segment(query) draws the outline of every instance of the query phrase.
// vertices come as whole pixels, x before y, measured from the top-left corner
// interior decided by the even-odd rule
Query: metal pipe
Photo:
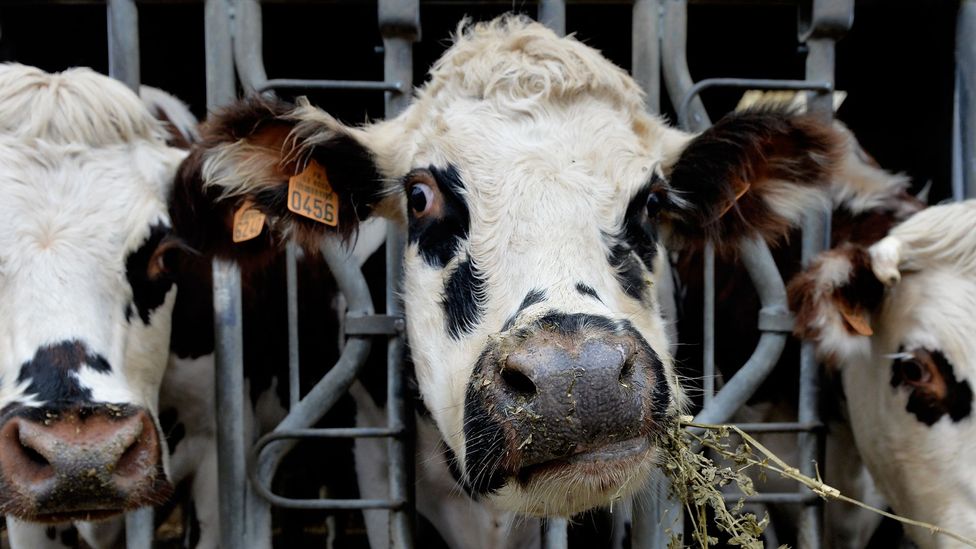
[[[151,507],[145,507],[126,513],[125,522],[126,549],[151,549],[154,535],[154,509]]]
[[[234,0],[234,38],[233,42],[234,62],[245,94],[255,93],[262,88],[268,80],[263,57],[263,27],[261,6],[259,0]]]
[[[568,522],[565,518],[548,518],[543,522],[544,528],[543,545],[544,549],[568,549],[568,538],[567,534]]]
[[[566,35],[566,4],[565,0],[539,0],[537,19],[560,36]]]
[[[107,18],[109,69],[109,76],[121,81],[138,93],[140,82],[140,69],[138,19],[138,11],[134,0],[107,0]]]
[[[747,503],[767,503],[790,504],[800,504],[809,505],[821,501],[820,496],[807,489],[803,492],[779,493],[766,493],[749,496],[732,494],[724,495],[723,498],[727,503],[737,503],[740,499]]]
[[[240,271],[236,263],[215,259],[213,263],[213,289],[216,374],[216,399],[215,416],[221,420],[217,422],[218,470],[221,547],[244,547],[245,501],[247,481],[245,462],[245,446],[243,398],[244,393],[241,288]]]
[[[703,251],[703,370],[703,406],[707,407],[711,402],[714,396],[715,378],[715,255],[714,243],[708,241]]]
[[[207,110],[212,111],[232,101],[236,97],[235,84],[235,77],[233,61],[233,47],[232,43],[228,0],[206,0],[204,6]]]
[[[320,80],[298,79],[270,79],[254,87],[257,92],[263,92],[278,89],[304,89],[327,90],[366,90],[403,92],[401,82],[358,81],[350,80]]]
[[[659,0],[634,0],[632,15],[632,76],[645,92],[645,103],[649,112],[656,114],[660,112],[661,72],[660,47],[660,37],[661,9]]]
[[[298,312],[297,245],[291,241],[286,244],[286,289],[288,332],[289,398],[289,409],[293,409],[300,399],[300,365]]]
[[[661,0],[664,7],[662,38],[661,47],[662,71],[666,88],[673,105],[680,105],[686,94],[694,85],[687,63],[687,0]],[[686,124],[681,124],[681,128],[695,132],[702,131],[710,125],[707,113],[700,98],[695,95],[686,110],[689,116]]]
[[[976,0],[963,0],[960,5],[957,22],[956,51],[956,87],[958,95],[958,107],[957,116],[959,132],[960,162],[960,177],[966,198],[976,198]]]
[[[776,365],[786,342],[788,328],[782,331],[763,331],[756,348],[751,357],[702,410],[696,417],[696,421],[706,423],[722,423],[728,421],[732,416],[751,396]],[[743,242],[740,246],[742,263],[748,272],[762,304],[761,316],[772,319],[790,317],[786,305],[786,294],[784,284],[770,252],[764,241],[758,237]]]
[[[813,91],[828,98],[833,90],[833,84],[829,81],[761,79],[747,78],[710,78],[701,81],[691,86],[678,104],[677,113],[679,125],[687,128],[690,124],[688,118],[690,106],[695,99],[704,90],[715,87],[750,88],[785,90],[804,90]]]

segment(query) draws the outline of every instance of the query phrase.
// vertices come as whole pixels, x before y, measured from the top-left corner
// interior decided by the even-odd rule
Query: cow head
[[[831,372],[839,375],[846,397],[847,410],[858,448],[883,494],[898,514],[952,528],[968,535],[976,534],[976,508],[972,503],[976,490],[976,477],[959,461],[976,449],[976,427],[972,415],[973,385],[976,381],[976,341],[976,201],[927,208],[893,229],[889,235],[868,248],[849,244],[824,253],[789,284],[790,304],[797,314],[796,334],[813,342]],[[912,538],[923,547],[937,547],[936,539],[919,529]]]
[[[116,81],[82,68],[52,75],[20,64],[0,66],[0,321],[0,512],[33,521],[56,521],[74,518],[94,518],[161,501],[169,492],[155,411],[158,390],[166,363],[175,290],[167,274],[169,218],[165,201],[175,172],[185,153],[165,146],[165,132],[133,93]]]
[[[697,137],[671,129],[645,111],[641,92],[632,79],[591,48],[520,18],[506,18],[463,28],[407,111],[392,120],[364,127],[348,127],[307,104],[293,107],[264,100],[249,100],[214,117],[182,185],[209,195],[226,223],[245,199],[269,216],[265,239],[280,235],[310,244],[324,235],[347,236],[365,216],[381,215],[404,223],[407,235],[402,288],[411,351],[422,396],[453,456],[467,490],[505,508],[534,515],[568,515],[628,495],[644,482],[656,456],[652,438],[683,406],[653,286],[668,246],[699,245],[708,237],[726,249],[742,234],[780,234],[805,209],[826,203],[820,188],[835,163],[836,144],[831,130],[806,118],[771,112],[746,113],[724,120]],[[321,168],[335,194],[334,205],[301,191],[299,184]],[[235,254],[242,257],[264,245],[261,238],[243,244]],[[294,209],[336,224],[335,228],[295,213]]]

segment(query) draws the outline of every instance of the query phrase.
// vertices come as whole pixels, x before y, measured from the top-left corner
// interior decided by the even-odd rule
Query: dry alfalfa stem
[[[695,423],[688,417],[681,417],[672,428],[667,429],[661,441],[664,458],[662,468],[672,482],[672,495],[685,506],[693,527],[692,540],[702,549],[718,543],[717,538],[709,537],[706,523],[706,509],[711,508],[717,529],[729,535],[728,544],[759,549],[763,547],[760,536],[768,522],[768,517],[758,521],[754,515],[740,513],[744,502],[740,499],[732,509],[727,509],[720,488],[734,482],[747,496],[755,493],[751,480],[745,473],[751,468],[757,469],[759,476],[771,471],[801,483],[823,498],[847,502],[908,525],[924,528],[934,534],[945,535],[971,547],[976,547],[976,540],[935,525],[895,515],[853,499],[821,481],[801,474],[797,468],[788,465],[755,439],[735,426]],[[708,458],[693,449],[699,445],[712,450],[732,464],[721,469]],[[733,448],[729,440],[730,433],[735,433],[743,442]],[[673,536],[670,547],[681,547],[681,540]]]

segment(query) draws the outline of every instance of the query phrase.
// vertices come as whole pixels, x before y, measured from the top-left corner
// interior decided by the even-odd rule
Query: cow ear
[[[202,142],[195,146],[179,170],[171,206],[174,228],[194,248],[204,253],[237,259],[260,256],[271,257],[285,240],[293,238],[306,250],[315,251],[323,234],[346,238],[353,234],[361,221],[370,215],[383,196],[384,188],[370,149],[364,143],[360,132],[342,124],[327,114],[303,102],[296,105],[264,97],[251,97],[213,114],[202,127]]]
[[[726,116],[710,128],[690,140],[667,170],[673,207],[667,215],[672,235],[682,244],[699,244],[711,239],[720,251],[734,249],[737,240],[744,236],[758,234],[770,241],[780,237],[800,222],[804,213],[825,207],[828,203],[827,188],[842,156],[842,139],[831,127],[809,116],[780,111],[762,110],[736,113]]]
[[[872,265],[872,254],[862,246],[848,243],[821,254],[802,272],[793,277],[787,288],[790,307],[795,315],[794,333],[799,338],[813,342],[819,359],[831,367],[836,367],[840,359],[868,351],[870,344],[868,339],[874,332],[874,318],[884,298],[885,284],[878,278]]]

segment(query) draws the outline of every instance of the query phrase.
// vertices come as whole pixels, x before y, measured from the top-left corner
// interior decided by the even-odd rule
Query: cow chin
[[[601,506],[612,506],[616,501],[629,497],[646,482],[656,462],[657,450],[647,437],[638,437],[568,457],[524,467],[491,497],[494,504],[502,509],[536,517],[567,517]]]

